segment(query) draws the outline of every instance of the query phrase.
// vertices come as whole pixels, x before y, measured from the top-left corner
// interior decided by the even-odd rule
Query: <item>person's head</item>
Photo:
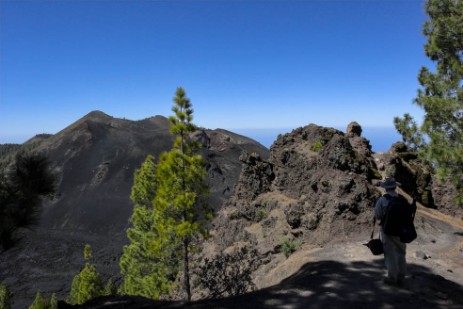
[[[395,190],[397,186],[398,186],[402,185],[400,183],[396,181],[394,177],[388,177],[382,182],[381,182],[380,186],[386,190],[386,191]]]

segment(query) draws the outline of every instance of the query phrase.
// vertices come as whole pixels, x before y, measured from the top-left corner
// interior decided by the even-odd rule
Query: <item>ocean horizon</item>
[[[372,147],[372,151],[377,152],[383,152],[388,151],[392,144],[403,139],[394,127],[362,127],[362,136],[369,140]],[[279,134],[284,134],[289,133],[296,128],[269,128],[267,129],[227,129],[227,130],[250,138],[255,140],[264,146],[269,148],[277,138]],[[23,134],[25,135],[7,136],[0,137],[0,144],[13,143],[22,144],[34,136]],[[337,127],[333,127],[336,129],[345,132],[345,128]]]
[[[369,140],[373,152],[385,152],[389,150],[393,143],[403,140],[401,136],[394,127],[362,127],[362,136]],[[289,133],[295,129],[293,128],[286,128],[274,129],[268,128],[270,129],[230,129],[229,131],[254,139],[266,147],[269,148],[277,138],[279,134],[284,134]],[[337,127],[333,127],[336,129],[345,132],[345,128]]]

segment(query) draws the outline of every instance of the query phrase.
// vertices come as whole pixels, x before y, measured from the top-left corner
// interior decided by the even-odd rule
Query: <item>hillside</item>
[[[208,243],[205,255],[211,256],[222,251],[231,252],[237,248],[246,247],[257,252],[253,258],[258,265],[253,273],[254,282],[259,291],[239,299],[239,306],[246,306],[246,300],[261,299],[254,305],[263,307],[272,303],[269,299],[276,298],[272,306],[284,308],[329,307],[369,308],[374,305],[393,306],[406,303],[414,308],[431,307],[448,308],[462,306],[463,264],[461,260],[463,252],[463,222],[460,217],[455,218],[429,207],[461,213],[461,209],[456,206],[437,204],[438,199],[424,198],[433,196],[431,177],[425,183],[425,174],[414,156],[401,146],[396,145],[386,154],[379,156],[373,154],[368,140],[361,136],[361,126],[352,122],[345,133],[333,129],[310,125],[279,137],[270,148],[270,156],[268,160],[255,156],[241,157],[244,164],[234,195],[228,200],[215,222],[214,239]],[[392,172],[400,178],[404,190],[399,191],[411,200],[410,194],[417,193],[420,200],[428,202],[425,208],[421,203],[415,222],[420,237],[408,247],[408,255],[410,276],[404,290],[397,294],[382,285],[384,269],[382,259],[374,258],[363,244],[368,240],[372,228],[373,206],[376,199],[382,192],[377,186],[382,178]],[[290,241],[302,247],[287,259],[282,252],[284,243]]]
[[[361,136],[361,126],[352,122],[345,132],[312,124],[278,137],[269,151],[251,140],[224,130],[202,130],[194,135],[203,143],[203,155],[208,161],[208,172],[217,213],[212,225],[211,238],[205,243],[203,253],[196,257],[197,263],[223,252],[229,252],[245,247],[251,254],[241,261],[241,266],[253,265],[252,276],[255,290],[243,295],[219,300],[199,300],[206,290],[195,284],[193,303],[187,305],[177,302],[154,302],[143,298],[115,297],[96,299],[81,308],[176,308],[184,306],[194,308],[324,308],[328,307],[363,308],[391,308],[406,305],[411,308],[458,308],[462,306],[463,266],[461,262],[463,251],[461,209],[436,197],[432,178],[419,163],[416,157],[397,143],[387,154],[373,154],[368,140]],[[27,233],[21,245],[0,256],[0,275],[14,290],[18,308],[28,304],[37,288],[49,294],[54,291],[62,299],[67,295],[72,277],[83,265],[82,249],[86,242],[94,247],[98,270],[105,280],[110,275],[118,277],[118,259],[125,240],[124,231],[131,208],[130,202],[123,203],[118,199],[128,199],[134,166],[141,163],[148,147],[156,157],[160,148],[149,148],[154,144],[168,144],[167,120],[160,116],[136,122],[112,118],[100,112],[93,112],[43,142],[36,148],[52,156],[55,170],[61,175],[59,199],[47,205],[42,226],[32,233]],[[415,223],[420,237],[408,247],[409,275],[404,288],[398,290],[382,285],[384,269],[382,258],[373,256],[363,244],[370,238],[374,200],[382,193],[377,186],[381,178],[393,172],[403,184],[401,193],[410,199],[416,192],[421,202]],[[286,241],[296,244],[298,249],[287,258],[281,249]]]
[[[361,136],[361,128],[354,124],[344,133],[333,129],[310,125],[279,137],[271,147],[269,159],[265,159],[256,154],[241,155],[243,167],[233,195],[225,204],[214,221],[213,238],[205,246],[204,256],[211,257],[221,252],[229,252],[244,247],[255,253],[240,263],[244,268],[248,263],[256,265],[252,276],[257,289],[243,295],[213,300],[198,300],[187,305],[177,302],[156,302],[141,298],[121,297],[98,298],[80,308],[332,308],[398,308],[461,308],[463,304],[463,266],[461,259],[463,252],[463,221],[420,204],[415,222],[419,236],[407,249],[408,273],[404,288],[395,288],[384,285],[382,281],[385,271],[382,257],[374,257],[364,245],[370,236],[374,200],[382,193],[376,185],[385,174],[394,171],[405,181],[403,188],[420,192],[420,200],[432,194],[430,188],[423,188],[421,178],[410,178],[410,172],[419,170],[414,157],[396,145],[388,154],[373,154],[367,140]],[[286,239],[302,246],[286,259],[282,251],[282,244]],[[401,194],[411,199],[407,191],[401,190]],[[196,300],[202,290],[197,288]]]
[[[41,227],[111,235],[122,234],[127,226],[127,220],[133,210],[129,197],[135,169],[139,167],[149,153],[157,159],[162,152],[172,148],[173,138],[169,131],[169,122],[167,118],[158,116],[136,121],[114,118],[99,111],[93,111],[56,134],[39,142],[28,141],[37,145],[32,150],[44,153],[50,158],[53,170],[58,177],[58,195],[55,200],[45,205]],[[211,186],[211,203],[218,209],[223,200],[230,196],[233,186],[239,174],[240,164],[237,158],[242,151],[255,151],[267,157],[268,150],[257,142],[224,130],[201,130],[196,137],[203,143],[203,154],[208,164],[208,174]]]
[[[114,118],[100,111],[93,111],[52,136],[38,135],[20,147],[46,154],[50,159],[52,168],[58,179],[58,195],[53,201],[44,203],[40,225],[31,231],[23,231],[24,240],[19,246],[0,255],[0,279],[6,282],[14,293],[18,308],[22,308],[31,301],[37,290],[58,292],[58,296],[63,297],[68,293],[73,276],[79,271],[83,264],[82,251],[86,243],[91,244],[101,265],[103,276],[118,275],[118,260],[123,246],[127,241],[125,230],[129,225],[129,219],[132,213],[132,203],[129,198],[135,169],[139,168],[149,153],[157,159],[161,153],[172,148],[173,138],[169,131],[169,121],[165,117],[157,116],[138,121]],[[200,129],[193,137],[202,142],[202,154],[207,163],[207,172],[210,188],[209,203],[216,209],[220,209],[224,200],[231,195],[241,169],[241,163],[238,159],[242,152],[255,152],[268,158],[268,149],[251,139],[225,130]]]
[[[463,251],[463,220],[419,204],[415,222],[419,238],[409,245],[407,251],[408,276],[403,287],[398,288],[385,285],[382,280],[385,274],[383,257],[373,256],[363,244],[369,239],[371,230],[372,202],[382,192],[375,185],[381,176],[404,163],[397,156],[407,157],[394,151],[382,155],[376,154],[372,163],[367,141],[357,134],[345,133],[312,125],[280,137],[272,146],[269,159],[265,160],[256,155],[245,155],[241,157],[244,166],[234,194],[221,211],[215,222],[214,239],[207,244],[206,255],[244,246],[257,249],[257,256],[253,258],[255,269],[253,277],[258,289],[242,295],[220,299],[198,300],[188,304],[177,302],[158,302],[142,298],[126,297],[116,297],[98,298],[78,308],[302,308],[461,308],[463,304],[463,268],[461,262]],[[301,239],[302,247],[287,258],[280,252],[282,238]],[[349,199],[358,206],[338,208],[340,198]],[[324,148],[314,152],[312,145],[319,140],[323,141]],[[295,186],[302,180],[311,186]],[[310,213],[314,213],[319,220],[314,222],[311,218]],[[401,188],[400,193],[411,199],[409,194]],[[369,169],[379,165],[380,169],[372,173]],[[292,181],[290,185],[282,184],[281,179]],[[414,187],[417,183],[407,183],[404,188]],[[338,150],[337,154],[327,150],[333,147]],[[299,212],[290,211],[301,204]],[[362,192],[371,194],[357,198]],[[260,209],[266,211],[261,215],[257,215]],[[304,170],[301,166],[313,166]],[[299,196],[297,190],[304,191]],[[297,203],[301,198],[305,203]]]

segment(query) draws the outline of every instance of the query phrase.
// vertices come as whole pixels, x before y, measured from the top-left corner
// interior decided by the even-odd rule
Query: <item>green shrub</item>
[[[48,299],[44,296],[43,295],[40,290],[38,290],[35,297],[33,302],[29,308],[30,309],[53,309],[57,308],[57,304],[56,297],[53,293],[52,300]],[[55,307],[52,307],[52,302],[53,298],[56,305]],[[54,295],[54,299],[53,297]]]
[[[91,249],[91,246],[87,244],[86,244],[84,248],[84,259],[87,261],[92,259],[93,257],[93,253]]]
[[[312,149],[313,151],[318,152],[323,146],[324,145],[320,142],[322,141],[316,141],[313,146]]]
[[[231,220],[235,220],[239,218],[240,217],[240,213],[237,211],[233,211],[233,212],[229,214],[229,219]]]
[[[82,304],[87,301],[102,295],[104,290],[101,281],[100,277],[96,269],[96,266],[92,264],[87,262],[81,272],[73,278],[70,294],[66,300],[66,302],[72,305]],[[84,251],[84,256],[87,261],[92,258],[93,254],[92,254],[90,246],[86,244]]]
[[[36,294],[35,298],[29,309],[56,309],[58,308],[56,295],[53,292],[51,299],[48,299],[44,296],[43,295],[39,289]]]
[[[260,209],[257,212],[256,217],[257,215],[257,218],[259,221],[266,217],[267,213],[264,211],[266,210]]]
[[[8,287],[2,282],[0,282],[0,309],[10,309],[11,307],[11,294],[9,291]]]
[[[300,248],[300,244],[293,240],[288,239],[284,240],[281,246],[281,250],[287,258],[293,253],[299,249]]]
[[[53,293],[51,298],[50,300],[50,304],[49,309],[58,309],[58,301],[55,293]]]
[[[117,288],[112,279],[113,278],[109,278],[106,283],[104,287],[102,295],[105,296],[116,295],[117,293]]]

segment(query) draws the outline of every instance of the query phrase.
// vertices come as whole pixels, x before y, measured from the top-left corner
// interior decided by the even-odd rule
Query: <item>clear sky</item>
[[[419,86],[416,77],[421,66],[430,64],[423,52],[424,37],[421,32],[426,16],[420,0],[268,1],[249,0],[237,1],[151,1],[123,0],[11,1],[0,0],[0,143],[23,142],[37,133],[55,133],[91,111],[100,110],[112,116],[137,120],[156,115],[171,116],[172,98],[178,85],[184,87],[193,104],[196,124],[206,128],[243,129],[269,129],[294,128],[312,123],[328,126],[343,127],[355,120],[365,127],[392,127],[392,118],[408,112],[420,118],[421,110],[411,103]]]

